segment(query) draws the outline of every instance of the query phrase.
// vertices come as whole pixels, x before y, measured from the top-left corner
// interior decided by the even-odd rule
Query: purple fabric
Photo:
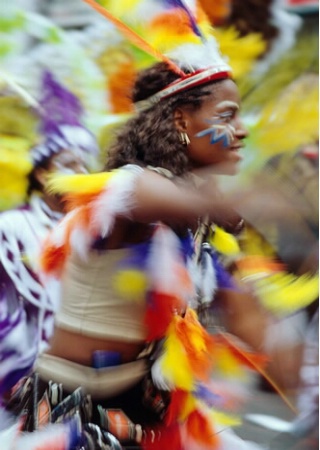
[[[6,290],[6,298],[1,291],[0,306],[0,361],[2,361],[0,368],[0,400],[21,378],[29,373],[35,361],[37,354],[37,330],[36,325],[32,320],[28,319],[27,314],[22,304],[17,304],[16,299],[9,297],[8,293],[13,292],[12,288],[10,291]],[[13,304],[15,309],[12,312]]]

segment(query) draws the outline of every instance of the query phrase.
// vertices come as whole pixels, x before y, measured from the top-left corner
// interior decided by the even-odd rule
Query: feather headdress
[[[40,112],[42,120],[41,127],[41,131],[45,138],[44,142],[36,146],[31,150],[31,154],[34,165],[37,165],[63,149],[71,148],[74,151],[80,151],[93,154],[95,157],[98,153],[98,147],[95,138],[87,129],[82,126],[81,121],[83,111],[79,99],[72,93],[58,82],[55,78],[49,71],[45,71],[43,75],[42,86],[42,98],[40,102]]]
[[[103,0],[99,4],[93,0],[84,0],[110,21],[136,46],[156,59],[165,61],[172,70],[180,77],[164,89],[137,106],[139,109],[151,106],[156,102],[182,91],[215,79],[227,78],[231,76],[232,69],[221,54],[212,32],[210,24],[206,16],[196,1],[174,0],[127,1]]]

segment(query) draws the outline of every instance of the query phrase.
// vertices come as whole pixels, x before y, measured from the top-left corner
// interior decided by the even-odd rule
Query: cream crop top
[[[143,324],[145,309],[145,300],[139,302],[121,298],[115,291],[113,287],[114,274],[119,270],[118,265],[128,254],[128,249],[116,249],[103,251],[91,250],[84,261],[74,253],[68,259],[65,271],[61,281],[61,305],[56,317],[57,326],[74,332],[93,337],[111,339],[123,341],[143,341],[146,336],[146,329]]]

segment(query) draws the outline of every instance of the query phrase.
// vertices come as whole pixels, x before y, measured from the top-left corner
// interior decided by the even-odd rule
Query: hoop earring
[[[180,141],[183,145],[188,146],[190,144],[190,140],[186,132],[181,132],[180,135]]]

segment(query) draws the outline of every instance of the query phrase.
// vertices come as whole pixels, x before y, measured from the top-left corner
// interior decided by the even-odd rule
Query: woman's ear
[[[180,132],[186,132],[187,130],[187,120],[185,111],[182,110],[184,109],[178,108],[174,111],[174,122],[176,129]]]

